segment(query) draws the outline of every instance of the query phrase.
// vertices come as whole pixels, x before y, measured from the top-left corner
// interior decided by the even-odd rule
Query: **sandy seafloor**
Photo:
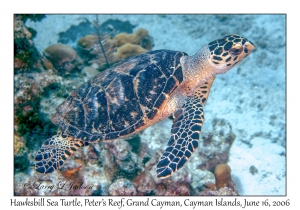
[[[202,131],[213,129],[212,120],[216,118],[226,119],[232,126],[232,132],[237,136],[230,150],[229,163],[232,170],[232,175],[240,195],[286,195],[286,54],[286,24],[285,15],[145,15],[100,15],[99,19],[103,22],[108,19],[128,20],[138,28],[142,27],[148,30],[153,39],[154,45],[153,50],[164,49],[183,51],[191,55],[197,52],[201,46],[229,34],[238,34],[249,39],[256,45],[257,49],[239,65],[223,75],[217,75],[211,90],[209,100],[204,108],[205,114],[205,121]],[[93,22],[94,15],[49,15],[40,22],[27,22],[26,25],[33,28],[38,32],[34,42],[40,53],[49,45],[58,43],[58,33],[66,31],[71,25],[75,25],[81,22],[83,17]],[[165,120],[147,129],[141,136],[141,140],[149,143],[149,147],[164,149],[167,143],[171,125],[171,120]],[[198,160],[196,151],[184,170],[197,171],[194,167]],[[165,139],[155,142],[151,140],[151,133],[155,133]],[[258,172],[254,174],[250,174],[249,167],[254,165]]]

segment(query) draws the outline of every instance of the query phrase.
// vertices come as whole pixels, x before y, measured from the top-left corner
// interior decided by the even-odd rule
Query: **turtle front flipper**
[[[158,178],[165,178],[171,175],[179,169],[183,167],[186,162],[191,156],[194,151],[198,148],[198,143],[200,135],[201,128],[204,121],[203,106],[202,108],[201,101],[196,97],[188,98],[186,102],[183,107],[174,114],[175,118],[172,125],[171,134],[167,147],[164,152],[159,161],[156,172]]]
[[[86,145],[88,145],[88,143],[83,141],[78,140],[74,140],[74,138],[68,136],[64,137],[60,134],[61,135],[56,135],[50,138],[45,141],[36,155],[35,160],[37,161],[35,165],[35,168],[37,172],[44,173],[50,173],[54,171],[55,169],[59,169],[63,164],[73,153],[75,151],[80,147],[82,147]]]

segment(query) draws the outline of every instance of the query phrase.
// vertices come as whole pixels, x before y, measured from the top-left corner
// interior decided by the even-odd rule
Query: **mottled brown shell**
[[[60,127],[64,134],[67,134],[76,138],[88,141],[107,140],[119,138],[133,133],[143,126],[147,126],[148,119],[153,119],[163,103],[166,99],[166,95],[170,95],[183,80],[183,74],[179,59],[187,54],[181,52],[166,50],[159,50],[150,52],[136,56],[130,59],[117,64],[96,76],[71,93],[69,97],[57,109],[57,113],[52,117],[52,122]]]

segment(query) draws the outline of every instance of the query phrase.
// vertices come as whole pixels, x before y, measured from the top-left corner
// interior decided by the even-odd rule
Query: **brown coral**
[[[127,43],[118,48],[118,49],[116,53],[116,58],[121,59],[126,59],[136,55],[141,54],[147,52],[147,50],[138,45],[129,43]]]
[[[50,69],[54,70],[55,68],[52,63],[51,61],[46,58],[43,59],[43,64],[46,68],[46,69],[50,70]]]
[[[77,43],[80,46],[88,50],[92,48],[91,47],[95,44],[98,43],[98,36],[94,35],[89,35],[85,36],[79,39]]]
[[[229,165],[225,164],[221,164],[217,165],[214,172],[215,178],[215,184],[213,183],[206,183],[202,191],[197,195],[209,196],[213,196],[232,195],[238,195],[238,193],[231,178],[231,169]]]
[[[136,45],[140,43],[142,39],[148,36],[148,31],[146,29],[140,28],[139,28],[132,34],[122,33],[118,34],[113,38],[117,41],[115,45],[119,47],[127,43],[136,44]]]
[[[80,53],[80,54],[87,62],[88,63],[95,63],[99,65],[99,69],[101,69],[105,67],[107,67],[106,58],[109,65],[110,65],[116,62],[116,59],[114,54],[115,50],[115,48],[114,44],[116,41],[112,39],[107,35],[103,34],[105,35],[100,35],[100,37],[96,35],[88,35],[80,39],[77,43],[79,47]],[[101,40],[101,44],[99,43]]]
[[[79,47],[80,53],[84,60],[89,64],[97,64],[97,69],[102,70],[121,60],[126,59],[139,54],[144,53],[151,50],[153,43],[151,38],[148,34],[147,30],[141,28],[141,29],[136,30],[133,34],[121,33],[112,38],[106,34],[100,34],[99,30],[97,35],[88,35],[80,39],[77,43]]]
[[[219,189],[223,187],[227,187],[232,185],[231,173],[231,169],[229,165],[225,164],[221,164],[217,165],[214,172],[216,181],[216,185],[217,189]]]
[[[63,75],[67,75],[71,73],[73,71],[80,70],[82,67],[82,61],[79,57],[76,51],[71,47],[67,45],[63,44],[55,44],[46,48],[43,53],[46,58],[50,61],[59,74]]]
[[[95,35],[88,35],[78,40],[77,44],[83,48],[87,50],[91,50],[91,49],[95,44],[99,44],[99,37]],[[110,46],[114,45],[114,44],[116,41],[112,39],[108,36],[107,35],[104,37],[106,42],[109,43]]]

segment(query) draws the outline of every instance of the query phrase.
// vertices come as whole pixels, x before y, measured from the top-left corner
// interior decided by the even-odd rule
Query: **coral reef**
[[[116,62],[116,59],[114,53],[115,49],[114,44],[115,40],[111,39],[109,36],[104,34],[105,35],[101,35],[100,39],[102,46],[99,43],[99,36],[95,35],[88,35],[78,40],[78,47],[80,54],[86,62],[87,64],[91,64],[95,63],[99,65],[100,67],[98,68],[105,68],[107,64],[106,61],[108,62],[108,66]],[[103,51],[102,49],[103,46]]]
[[[96,69],[101,70],[105,69],[111,65],[117,62],[121,59],[127,58],[133,55],[137,55],[138,53],[147,52],[135,46],[130,52],[127,50],[130,54],[126,56],[124,54],[116,53],[118,47],[116,44],[118,41],[112,38],[117,34],[124,33],[132,33],[134,25],[131,25],[129,21],[123,21],[111,19],[107,20],[101,24],[98,19],[98,14],[95,19],[92,24],[88,19],[84,18],[81,20],[84,20],[77,25],[71,25],[67,31],[59,33],[59,43],[67,44],[75,48],[78,52],[80,56],[84,61],[86,65],[92,64]],[[143,39],[140,42],[141,46],[147,49],[147,51],[151,49],[152,44],[152,40],[149,36],[141,38]],[[54,67],[49,60],[45,60],[44,65],[48,68]],[[77,41],[77,45],[72,44]]]
[[[25,23],[27,19],[28,19],[34,22],[38,22],[45,18],[46,16],[47,15],[39,14],[16,14],[21,17],[22,21]]]
[[[26,146],[28,149],[32,149],[36,145],[40,144],[41,138],[44,134],[46,136],[53,133],[57,128],[51,123],[49,119],[44,118],[43,115],[39,111],[41,98],[45,88],[53,84],[57,84],[61,81],[60,77],[56,75],[51,71],[45,71],[42,73],[29,73],[19,74],[15,75],[14,80],[14,128],[16,135],[24,137]]]
[[[134,178],[136,175],[141,169],[140,163],[138,161],[136,154],[132,153],[130,145],[125,141],[121,139],[110,142],[107,143],[106,146],[108,149],[109,155],[111,160],[113,157],[113,161],[116,167],[116,171],[114,175],[116,178],[125,176],[126,177],[130,179]]]
[[[133,56],[147,52],[148,50],[145,49],[139,45],[128,43],[127,43],[118,48],[118,49],[115,56],[119,59],[126,59]]]
[[[26,27],[25,25],[25,21],[29,18],[30,18],[37,21],[42,19],[43,17],[39,16],[29,15],[28,16],[24,15],[15,15],[14,18],[14,66],[15,72],[13,73],[20,73],[25,72],[36,71],[41,68],[42,68],[41,61],[41,56],[40,54],[34,45],[33,38],[35,34],[34,30]]]
[[[89,80],[91,78],[93,77],[99,73],[99,71],[92,67],[88,66],[86,67],[84,67],[82,71],[86,76]]]
[[[223,187],[227,187],[233,185],[232,183],[231,174],[231,168],[226,164],[220,164],[216,166],[214,174],[215,174],[216,181],[216,185],[217,189],[219,189]]]
[[[61,43],[69,45],[73,47],[76,47],[76,42],[82,37],[89,35],[94,29],[91,22],[86,18],[81,18],[82,20],[79,24],[75,25],[71,25],[66,31],[58,33],[59,38],[57,43]],[[135,26],[133,25],[128,21],[123,21],[116,19],[108,19],[100,25],[99,30],[103,33],[108,34],[111,36],[115,36],[115,35],[123,32],[128,33],[132,33]]]
[[[62,173],[58,173],[54,172],[56,173],[46,175],[34,173],[19,173],[15,175],[14,184],[15,184],[14,193],[16,195],[36,196],[39,195],[41,196],[46,195],[62,195],[66,196],[75,195],[91,195],[99,186],[95,185],[89,180],[82,180],[80,175],[73,176],[70,178],[65,177]]]
[[[132,34],[123,33],[117,34],[114,38],[116,41],[116,46],[119,47],[127,43],[129,43],[139,45],[142,43],[144,38],[145,40],[148,36],[148,31],[146,29],[140,28],[139,28]]]
[[[137,176],[135,178],[133,181],[134,186],[135,186],[137,191],[137,195],[152,195],[157,187],[155,182],[151,175],[150,175],[148,170],[146,169]]]
[[[92,186],[91,189],[74,189],[69,192],[63,190],[57,189],[47,193],[47,195],[119,195],[123,196],[130,195],[155,195],[178,196],[185,196],[198,194],[201,195],[237,195],[236,191],[230,187],[234,185],[220,184],[220,189],[216,188],[215,179],[214,181],[207,170],[204,174],[199,168],[193,171],[189,166],[182,169],[172,176],[166,179],[158,179],[155,172],[157,162],[161,154],[161,150],[154,152],[149,147],[145,147],[143,142],[138,138],[134,137],[127,141],[123,140],[119,140],[103,143],[91,144],[85,147],[81,150],[77,150],[72,157],[68,159],[61,169],[51,174],[47,174],[45,179],[49,185],[59,182],[66,183],[66,187],[71,182],[78,184],[83,183],[85,185]],[[216,177],[216,183],[227,183],[226,173],[230,173],[227,167],[217,166],[215,171]],[[24,194],[31,195],[43,195],[45,191],[28,188],[26,191],[19,189],[14,193],[18,195]],[[42,175],[34,171],[29,172],[33,175],[27,181],[29,184]],[[139,157],[149,157],[148,161],[143,163],[144,159]],[[191,179],[192,174],[195,178]]]
[[[227,120],[223,119],[216,118],[212,121],[213,127],[213,132],[206,132],[202,134],[203,141],[200,142],[199,153],[202,158],[201,163],[197,168],[213,171],[218,164],[227,163],[229,155],[229,151],[232,144],[235,139],[235,135],[232,131],[232,126]]]
[[[137,194],[134,186],[129,180],[122,178],[121,179],[117,179],[114,183],[110,185],[109,190],[109,194],[113,196],[135,196]]]
[[[144,53],[152,49],[153,43],[152,39],[149,35],[147,30],[142,28],[136,30],[133,34],[121,33],[113,37],[109,35],[101,33],[99,31],[101,27],[96,22],[95,28],[99,30],[97,35],[88,35],[78,40],[78,47],[80,54],[86,62],[88,64],[95,64],[99,65],[96,69],[102,70],[106,68],[108,62],[109,66],[119,61],[139,54]]]
[[[64,176],[69,179],[75,176],[79,176],[77,174],[81,168],[83,166],[79,166],[77,167],[72,169],[66,170],[63,172],[63,176]]]
[[[190,186],[187,185],[189,184],[179,183],[173,183],[175,184],[171,184],[166,191],[164,195],[167,196],[189,196],[190,194]]]
[[[225,164],[220,164],[218,165],[217,165],[214,171],[215,179],[215,183],[209,182],[205,183],[205,184],[202,190],[198,195],[207,196],[215,196],[238,195],[238,193],[236,189],[235,190],[235,185],[231,178],[231,169],[229,165]]]
[[[188,167],[190,168],[191,180],[190,184],[191,188],[191,195],[196,195],[203,191],[203,189],[209,188],[210,189],[215,189],[215,178],[214,173],[211,172],[207,170],[196,169],[196,171],[194,167]],[[208,185],[211,185],[211,187],[208,187]],[[194,166],[195,166],[195,164],[191,164]]]
[[[23,153],[24,149],[25,151],[26,149],[24,142],[24,138],[20,137],[16,135],[14,135],[14,155],[18,155]]]
[[[14,103],[17,108],[16,110],[19,109],[23,108],[22,111],[25,114],[31,110],[31,108],[27,106],[36,102],[35,101],[39,98],[46,87],[50,85],[55,83],[59,83],[61,81],[61,77],[58,76],[53,73],[53,71],[49,70],[50,71],[45,71],[42,73],[35,73],[19,74],[15,75],[14,80],[14,91],[15,95],[14,99]]]
[[[19,172],[14,175],[14,195],[21,196],[38,195],[37,190],[35,191],[37,192],[33,192],[29,189],[24,187],[24,185],[26,182],[27,184],[30,179],[30,175],[26,174],[28,173],[21,172]]]
[[[78,71],[79,73],[82,68],[83,67],[81,58],[80,58],[75,50],[67,45],[63,44],[57,44],[49,46],[45,49],[43,53],[46,58],[47,59],[48,59],[44,65],[48,67],[54,67],[54,70],[58,71],[59,76],[60,75],[68,75],[74,72]],[[48,63],[51,62],[51,64]]]
[[[78,40],[77,44],[81,47],[87,50],[91,50],[91,49],[95,43],[96,44],[97,44],[99,40],[97,35],[87,35],[83,37]],[[113,40],[109,40],[109,42],[113,42]],[[115,43],[110,44],[112,45]]]
[[[14,135],[14,168],[15,172],[16,172],[20,171],[25,170],[28,168],[29,164],[27,149],[25,146],[25,141],[23,137],[20,137],[16,135]]]
[[[197,195],[201,196],[238,196],[238,193],[232,189],[227,187],[223,187],[218,190],[207,190],[203,191]]]

